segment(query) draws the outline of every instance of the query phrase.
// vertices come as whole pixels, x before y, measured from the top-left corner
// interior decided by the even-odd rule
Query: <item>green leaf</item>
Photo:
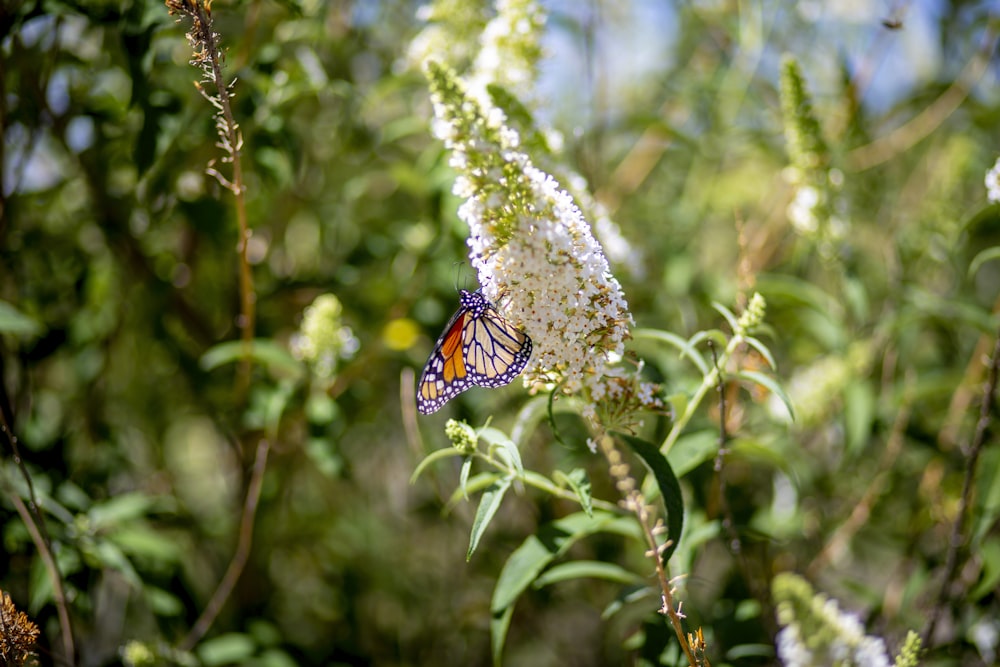
[[[1000,246],[994,246],[979,252],[973,259],[969,266],[968,273],[970,278],[974,277],[982,265],[988,261],[1000,259]]]
[[[96,530],[103,530],[146,515],[156,502],[156,498],[137,492],[123,494],[95,504],[90,508],[87,514],[92,526]]]
[[[540,588],[554,583],[583,578],[592,578],[603,579],[627,585],[641,585],[646,580],[636,574],[616,564],[599,561],[572,561],[554,566],[537,577],[534,582],[534,588]]]
[[[702,375],[706,374],[709,370],[709,366],[705,360],[690,341],[672,333],[653,329],[636,329],[633,333],[633,339],[638,340],[644,339],[662,342],[666,343],[676,348],[679,352],[682,359],[686,357],[690,359],[698,368]]]
[[[502,459],[507,466],[514,469],[518,476],[523,476],[524,472],[520,455],[517,447],[511,438],[498,429],[490,427],[485,427],[479,431],[479,435],[489,446],[489,453],[491,457],[495,453]]]
[[[227,633],[204,641],[196,648],[196,652],[203,664],[210,666],[238,663],[243,663],[254,654],[256,647],[255,642],[248,635],[241,633]]]
[[[491,604],[492,612],[495,616],[510,606],[552,560],[563,553],[579,539],[597,532],[610,532],[637,536],[633,517],[619,517],[607,512],[595,511],[592,517],[582,512],[573,514],[540,527],[537,535],[531,535],[513,552],[504,565],[498,578]],[[627,523],[629,527],[623,528],[622,522]]]
[[[587,471],[581,468],[577,468],[566,474],[558,470],[553,474],[556,481],[569,487],[576,494],[585,513],[589,516],[593,516],[591,485]]]
[[[983,542],[977,550],[977,558],[982,564],[981,576],[976,586],[968,595],[969,600],[978,601],[984,596],[995,592],[1000,581],[1000,541],[996,538],[990,538]]]
[[[845,398],[844,415],[845,419],[847,451],[853,456],[859,455],[869,440],[873,422],[875,417],[875,404],[876,398],[870,384],[862,378],[849,383],[845,388]]]
[[[712,302],[712,307],[726,319],[732,331],[735,332],[739,328],[738,319],[734,313],[725,306],[717,302]]]
[[[719,439],[718,433],[712,430],[703,430],[681,436],[675,443],[667,457],[672,469],[678,477],[682,477],[698,466],[714,457],[718,449]]]
[[[165,534],[155,531],[143,522],[132,522],[128,526],[116,528],[106,536],[129,556],[148,559],[154,563],[167,563],[176,564],[181,561],[181,547],[176,540]]]
[[[180,616],[184,611],[184,606],[180,599],[171,593],[155,586],[144,585],[142,591],[147,603],[155,615],[162,616],[173,617]]]
[[[466,500],[468,500],[468,491],[467,487],[470,471],[471,473],[472,461],[472,456],[467,456],[463,462],[460,473],[459,486]]]
[[[613,434],[627,443],[647,465],[655,477],[666,507],[669,545],[663,550],[662,557],[663,563],[667,562],[679,543],[683,527],[683,499],[678,481],[668,461],[655,445],[639,438],[626,434],[617,432]]]
[[[737,377],[759,385],[775,394],[784,404],[789,413],[791,420],[795,421],[795,415],[792,403],[782,387],[771,377],[760,372],[743,370],[736,373]]]
[[[484,491],[504,476],[498,472],[482,472],[470,477],[467,481],[464,488],[456,488],[452,493],[444,509],[445,514],[449,513],[456,505],[463,501],[468,500],[468,496]]]
[[[286,377],[296,381],[301,381],[305,376],[305,369],[302,363],[295,359],[289,352],[286,347],[270,339],[256,339],[250,343],[249,351],[250,357],[255,363],[266,366],[273,375],[280,377]],[[199,362],[202,368],[207,371],[213,370],[223,365],[241,362],[244,357],[244,344],[241,340],[223,342],[214,346],[203,354]]]
[[[769,367],[773,370],[777,368],[777,365],[773,356],[769,349],[756,337],[748,336],[743,339],[747,344],[757,351],[767,362]]]
[[[425,468],[438,461],[445,459],[463,455],[461,452],[453,447],[447,447],[435,451],[425,457],[417,466],[410,478],[410,484],[414,484]]]
[[[497,480],[482,494],[470,535],[470,541],[466,559],[470,560],[481,538],[500,505],[514,477],[506,476]]]
[[[39,336],[44,330],[43,325],[33,318],[23,313],[7,301],[0,300],[0,334],[10,334],[17,337],[30,339]]]

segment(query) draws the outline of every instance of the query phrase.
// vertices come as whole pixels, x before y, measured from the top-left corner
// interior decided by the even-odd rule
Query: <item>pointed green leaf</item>
[[[736,376],[743,379],[757,384],[772,392],[780,398],[786,407],[792,420],[795,421],[795,415],[792,403],[782,387],[771,377],[760,372],[743,370],[737,373]]]
[[[993,246],[978,253],[971,262],[968,270],[968,274],[970,278],[974,276],[985,262],[993,260],[1000,259],[1000,246]]]
[[[467,561],[470,560],[481,538],[500,505],[506,492],[509,488],[513,478],[509,476],[497,480],[482,494],[470,535],[470,541],[467,553]]]
[[[257,339],[251,342],[249,349],[250,358],[256,363],[266,366],[274,375],[288,377],[298,381],[305,377],[305,369],[301,362],[294,358],[285,346],[281,345],[270,339]],[[223,342],[214,346],[204,353],[199,362],[202,368],[207,371],[213,370],[223,365],[242,361],[244,357],[244,344],[241,340]]]
[[[668,461],[655,445],[637,437],[622,433],[613,434],[627,443],[646,464],[652,472],[656,480],[663,498],[667,513],[667,524],[669,544],[664,550],[662,555],[663,563],[667,562],[679,543],[683,527],[683,499],[678,481]]]
[[[472,464],[472,456],[466,457],[461,468],[459,486],[466,500],[468,500],[468,493],[467,486]]]
[[[589,516],[593,516],[591,485],[587,471],[581,468],[577,468],[567,474],[557,470],[554,475],[556,481],[569,487],[577,496],[585,513]]]
[[[677,348],[682,359],[686,357],[691,359],[693,363],[697,366],[702,375],[708,372],[708,365],[703,357],[697,351],[691,341],[685,339],[672,333],[658,330],[648,329],[638,329],[633,332],[633,339],[645,339],[663,342]]]
[[[552,584],[575,579],[588,578],[602,579],[628,585],[639,585],[645,582],[644,578],[616,564],[599,561],[573,561],[554,566],[546,571],[536,578],[533,585],[536,589]]]
[[[749,336],[744,338],[744,341],[762,355],[772,370],[776,369],[776,363],[770,351],[758,338]]]
[[[488,444],[490,456],[494,456],[494,451],[498,457],[502,459],[507,466],[514,469],[519,477],[524,474],[521,458],[517,447],[513,441],[504,433],[498,429],[490,427],[485,427],[479,431],[479,436]]]
[[[464,455],[460,451],[452,447],[449,447],[436,450],[427,456],[419,463],[409,479],[410,485],[416,482],[423,470],[433,463],[443,459]]]
[[[716,302],[712,302],[712,307],[724,317],[734,332],[739,328],[738,319],[732,311],[720,303]]]
[[[449,513],[455,506],[470,496],[487,489],[504,476],[500,473],[496,472],[483,472],[472,476],[467,481],[464,488],[456,488],[453,492],[445,506],[444,511],[445,514]]]

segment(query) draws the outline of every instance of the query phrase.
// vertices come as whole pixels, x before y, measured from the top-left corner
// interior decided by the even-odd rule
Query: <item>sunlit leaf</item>
[[[497,481],[483,492],[471,530],[469,547],[465,559],[470,560],[488,526],[502,502],[504,495],[509,488],[513,478],[506,476]]]

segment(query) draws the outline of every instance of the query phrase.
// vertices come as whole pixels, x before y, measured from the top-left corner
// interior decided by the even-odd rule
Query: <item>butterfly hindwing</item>
[[[483,295],[462,290],[460,294],[460,306],[440,337],[424,369],[417,391],[417,408],[423,414],[429,414],[438,410],[450,399],[474,385],[489,387],[499,387],[510,383],[524,368],[530,357],[532,346],[530,338],[507,321]]]

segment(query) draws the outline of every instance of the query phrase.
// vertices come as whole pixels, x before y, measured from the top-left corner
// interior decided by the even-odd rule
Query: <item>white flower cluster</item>
[[[434,129],[452,152],[450,164],[461,173],[455,182],[454,194],[466,199],[458,214],[470,226],[470,258],[486,296],[499,303],[513,323],[522,328],[533,340],[534,353],[525,372],[525,383],[557,384],[565,394],[586,390],[592,401],[615,399],[619,393],[648,400],[647,408],[658,404],[652,388],[622,381],[620,368],[611,369],[610,362],[620,360],[632,320],[620,284],[611,274],[604,253],[576,204],[551,176],[535,167],[528,156],[519,150],[519,135],[507,126],[502,112],[468,95],[451,72],[436,64],[427,64],[437,122]]]
[[[837,617],[841,622],[843,634],[828,645],[816,647],[809,647],[802,637],[797,624],[788,625],[778,632],[777,647],[779,657],[785,667],[826,667],[830,665],[841,665],[845,667],[889,667],[890,663],[884,642],[881,638],[863,635],[863,629],[855,617],[838,613]],[[834,602],[834,612],[838,611]]]
[[[788,618],[789,608],[782,612],[779,604],[779,620],[786,623],[776,638],[778,656],[786,667],[825,667],[831,665],[846,667],[889,667],[890,663],[884,642],[881,638],[865,635],[863,626],[856,616],[843,612],[835,600],[817,594],[802,612],[808,614],[809,618]],[[803,626],[812,628],[806,632]]]
[[[610,273],[606,258],[577,207],[551,176],[532,166],[527,156],[510,150],[507,157],[518,161],[533,197],[519,217],[519,226],[507,243],[500,245],[486,222],[490,216],[480,214],[485,203],[473,196],[458,212],[470,228],[470,259],[489,298],[496,299],[502,296],[511,315],[533,340],[535,353],[526,371],[526,380],[561,381],[565,392],[574,393],[587,385],[598,399],[603,390],[599,381],[606,374],[609,354],[620,356],[632,319],[619,283]]]
[[[523,99],[531,96],[537,69],[537,63],[541,54],[540,40],[547,14],[536,0],[496,0],[497,15],[487,23],[480,40],[480,49],[475,59],[470,78],[470,87],[484,89],[489,84],[499,84]]]
[[[999,157],[993,166],[987,171],[985,179],[985,185],[987,189],[987,196],[989,201],[993,203],[1000,203],[1000,159]]]

